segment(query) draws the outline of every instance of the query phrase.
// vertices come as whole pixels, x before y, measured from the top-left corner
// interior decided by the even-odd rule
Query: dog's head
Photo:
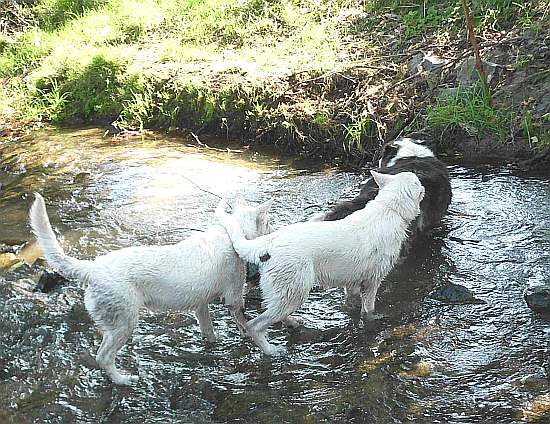
[[[239,224],[246,238],[250,240],[263,235],[270,233],[271,229],[269,224],[268,215],[269,210],[273,202],[273,198],[259,205],[250,204],[241,198],[236,198],[233,207],[232,215]]]
[[[372,170],[371,173],[380,190],[377,198],[385,199],[387,204],[393,209],[397,211],[404,219],[413,220],[420,212],[420,204],[424,197],[425,189],[416,175],[411,172],[401,172],[393,175],[380,173]]]
[[[393,167],[397,161],[402,158],[411,157],[421,158],[424,157],[434,157],[434,153],[430,148],[426,146],[424,141],[405,137],[406,138],[400,138],[388,143],[383,146],[379,162],[379,167]]]

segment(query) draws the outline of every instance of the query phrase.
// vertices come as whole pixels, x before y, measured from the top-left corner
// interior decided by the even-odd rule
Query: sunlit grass
[[[392,20],[405,40],[448,29],[448,25],[461,23],[460,9],[454,1],[374,0],[369,1],[339,0],[332,1],[252,0],[39,0],[34,10],[35,22],[14,37],[15,43],[0,48],[0,78],[4,78],[3,90],[8,92],[0,101],[0,112],[19,113],[22,117],[55,121],[101,119],[117,119],[126,125],[141,128],[148,125],[172,125],[181,121],[201,126],[212,125],[234,112],[235,125],[255,126],[254,119],[264,119],[274,102],[272,94],[272,86],[298,73],[317,76],[346,69],[356,59],[367,60],[380,52],[364,34],[384,31],[381,17],[392,12]],[[466,125],[469,130],[481,131],[481,119],[490,124],[489,130],[504,131],[490,109],[483,108],[472,97],[449,104],[437,103],[428,118],[437,126]],[[531,24],[532,9],[506,0],[480,0],[472,3],[477,25],[508,25],[509,17],[519,15],[517,22]],[[345,141],[350,148],[363,149],[365,140],[372,138],[374,127],[368,116],[351,116],[344,126]],[[302,114],[311,117],[313,127],[329,131],[327,127],[314,120],[318,115],[317,105],[304,100],[300,104]],[[285,110],[280,110],[282,126],[293,128]],[[350,36],[359,49],[349,48],[346,43]],[[465,109],[468,104],[474,111],[470,120]],[[480,117],[475,108],[486,114]]]

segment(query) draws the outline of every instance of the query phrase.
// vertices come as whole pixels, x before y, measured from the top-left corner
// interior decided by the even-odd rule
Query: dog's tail
[[[241,226],[233,216],[225,212],[225,206],[226,202],[222,199],[219,203],[215,213],[220,223],[225,229],[229,236],[233,245],[235,252],[243,259],[251,263],[258,264],[267,256],[267,250],[265,247],[265,235],[252,240],[247,240]]]
[[[91,262],[70,257],[64,253],[56,238],[51,226],[47,213],[43,197],[39,194],[35,192],[35,200],[29,212],[29,218],[32,231],[44,253],[47,262],[59,272],[63,276],[69,278],[73,277],[83,280],[87,280],[89,275]]]

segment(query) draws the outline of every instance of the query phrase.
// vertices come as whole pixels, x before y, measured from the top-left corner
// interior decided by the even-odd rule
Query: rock
[[[449,283],[444,286],[431,293],[430,296],[431,298],[445,303],[452,304],[484,304],[485,301],[475,298],[472,292],[467,288],[461,285]]]
[[[446,63],[445,60],[435,56],[430,52],[426,54],[421,52],[413,56],[409,63],[409,74],[411,75],[415,74],[419,72],[425,72],[430,74],[434,74],[439,73],[442,69],[443,65]]]
[[[19,259],[14,253],[9,252],[5,253],[0,253],[0,271],[5,272],[12,271],[24,264],[24,260]]]
[[[41,273],[39,280],[34,289],[34,291],[40,291],[44,293],[50,292],[60,285],[67,281],[65,278],[56,272],[46,270]]]
[[[543,312],[550,313],[550,283],[545,285],[535,286],[527,288],[524,293],[524,297],[527,304],[532,310],[539,312]]]
[[[82,185],[88,182],[89,182],[91,175],[89,172],[80,172],[73,177],[73,183],[76,184]]]
[[[457,77],[456,81],[458,86],[463,88],[473,86],[479,79],[478,71],[477,70],[475,57],[468,57],[458,64],[456,68],[457,73]],[[495,64],[491,62],[483,61],[483,67],[487,78],[487,82],[490,83],[495,75],[499,65]]]
[[[120,128],[117,122],[112,122],[112,123],[108,125],[104,132],[103,136],[112,136],[121,134],[121,133],[125,131],[121,128]]]
[[[450,99],[448,98],[456,97],[459,92],[460,92],[460,88],[458,87],[450,87],[446,88],[442,88],[437,90],[437,98],[441,100]]]

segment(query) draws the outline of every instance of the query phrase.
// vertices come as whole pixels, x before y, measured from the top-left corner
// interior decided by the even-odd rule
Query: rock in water
[[[524,293],[524,297],[529,307],[530,308],[535,311],[540,312],[550,313],[550,283],[545,285],[535,286],[527,288]]]
[[[50,292],[66,281],[66,279],[62,276],[56,272],[52,271],[45,270],[41,275],[37,284],[34,291],[40,291],[44,293]]]
[[[461,285],[449,283],[444,286],[431,293],[430,297],[434,299],[445,303],[454,304],[483,304],[486,303],[482,300],[475,298],[472,292],[467,288]]]

